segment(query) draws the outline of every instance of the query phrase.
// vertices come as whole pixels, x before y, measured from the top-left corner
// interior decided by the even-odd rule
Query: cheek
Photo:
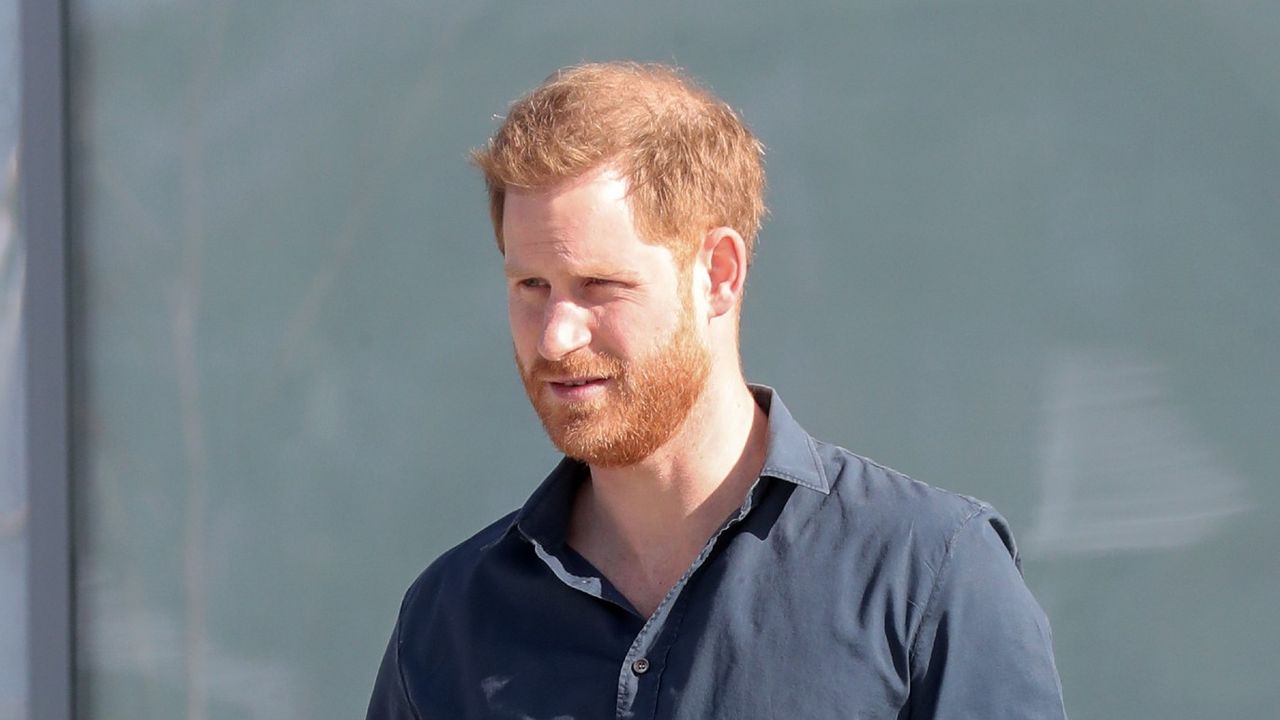
[[[677,326],[679,317],[674,310],[652,307],[628,307],[617,312],[598,313],[592,346],[620,357],[640,357],[663,345]]]
[[[536,347],[541,329],[541,313],[527,304],[511,300],[508,304],[508,316],[511,335],[518,352],[524,354],[528,349]]]

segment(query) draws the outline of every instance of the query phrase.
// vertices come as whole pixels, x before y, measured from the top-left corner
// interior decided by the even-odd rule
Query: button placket
[[[620,674],[617,699],[616,716],[618,720],[632,716],[633,704],[637,698],[640,677],[653,669],[653,664],[644,653],[653,654],[655,650],[660,663],[667,649],[657,647],[655,643],[662,635],[667,621],[672,614],[675,605],[694,575],[708,559],[724,533],[742,520],[753,507],[761,479],[757,478],[751,487],[746,498],[736,514],[728,519],[708,541],[685,573],[668,592],[655,611],[645,623],[628,652],[628,658],[635,657],[629,664],[624,661]],[[665,645],[669,646],[673,639],[668,638]]]

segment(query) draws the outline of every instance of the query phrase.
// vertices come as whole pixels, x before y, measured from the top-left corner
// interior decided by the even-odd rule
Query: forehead
[[[606,168],[543,190],[529,191],[509,189],[505,198],[503,217],[503,231],[506,268],[534,270],[548,262],[591,264],[610,263],[625,265],[641,263],[670,255],[668,249],[644,241],[637,230],[628,198],[628,183],[616,171]]]

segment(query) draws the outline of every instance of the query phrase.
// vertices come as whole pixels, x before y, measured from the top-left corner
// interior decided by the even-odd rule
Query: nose
[[[591,335],[588,326],[588,310],[569,301],[550,302],[545,312],[544,325],[539,344],[539,353],[548,360],[556,361],[587,345],[590,341]]]

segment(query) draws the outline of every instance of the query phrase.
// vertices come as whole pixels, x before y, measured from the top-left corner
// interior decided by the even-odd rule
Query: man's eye
[[[616,285],[617,281],[604,278],[588,278],[585,284],[589,286],[609,286]]]
[[[529,278],[518,281],[518,286],[522,288],[533,289],[540,289],[545,288],[548,286],[545,280],[537,278]]]

